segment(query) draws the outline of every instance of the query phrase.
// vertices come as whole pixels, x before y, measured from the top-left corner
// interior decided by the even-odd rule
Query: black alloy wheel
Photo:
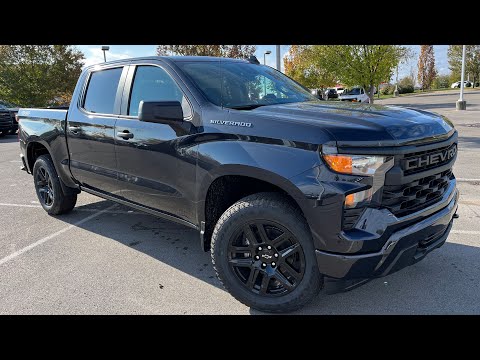
[[[280,224],[271,221],[263,220],[247,224],[240,228],[230,240],[228,260],[233,272],[244,286],[255,294],[270,296],[281,296],[293,291],[303,278],[305,270],[305,256],[301,245],[293,234]]]
[[[40,166],[37,171],[35,175],[35,179],[36,185],[40,199],[45,206],[50,207],[53,205],[54,197],[54,190],[51,177],[48,171],[44,166]]]

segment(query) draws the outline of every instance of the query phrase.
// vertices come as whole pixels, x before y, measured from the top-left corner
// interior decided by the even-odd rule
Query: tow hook
[[[453,216],[453,219],[455,219],[459,218],[459,216],[456,212]]]

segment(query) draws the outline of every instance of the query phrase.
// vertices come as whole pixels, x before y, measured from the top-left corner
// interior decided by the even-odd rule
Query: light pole
[[[396,82],[395,86],[394,95],[393,93],[394,97],[395,97],[399,96],[398,83],[398,65],[397,63],[396,74]]]
[[[281,53],[280,46],[281,45],[276,45],[276,69],[279,71],[281,71],[281,56],[280,51]]]
[[[264,52],[264,65],[266,65],[266,55],[268,55],[272,53],[270,52],[272,51],[268,50]]]
[[[270,52],[272,51],[268,50],[264,52],[264,65],[266,65],[266,55],[268,55],[272,53]],[[264,75],[264,98],[266,95],[266,79]]]
[[[101,49],[103,51],[104,57],[104,62],[106,62],[106,51],[109,51],[109,46],[102,46]]]
[[[460,91],[460,97],[458,101],[456,103],[456,110],[466,110],[466,101],[463,100],[464,87],[464,83],[465,63],[466,51],[466,47],[467,46],[463,45],[462,56],[461,78]]]

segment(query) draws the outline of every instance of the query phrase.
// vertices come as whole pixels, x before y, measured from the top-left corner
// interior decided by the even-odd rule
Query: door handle
[[[134,134],[129,132],[128,130],[124,130],[121,132],[117,132],[117,137],[124,138],[122,139],[126,140],[130,139],[134,137]]]
[[[78,126],[69,126],[68,128],[70,132],[75,133],[73,134],[77,134],[80,130],[81,128]]]

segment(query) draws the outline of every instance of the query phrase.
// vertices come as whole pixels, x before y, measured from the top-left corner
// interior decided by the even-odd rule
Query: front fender
[[[217,178],[227,175],[236,175],[249,177],[270,183],[280,188],[286,192],[300,204],[305,195],[290,179],[303,172],[319,165],[321,161],[316,150],[295,147],[295,143],[290,143],[286,145],[277,145],[264,143],[244,141],[216,141],[199,144],[198,148],[197,187],[196,191],[198,208],[197,207],[199,221],[204,221],[204,212],[205,200],[210,186]]]

